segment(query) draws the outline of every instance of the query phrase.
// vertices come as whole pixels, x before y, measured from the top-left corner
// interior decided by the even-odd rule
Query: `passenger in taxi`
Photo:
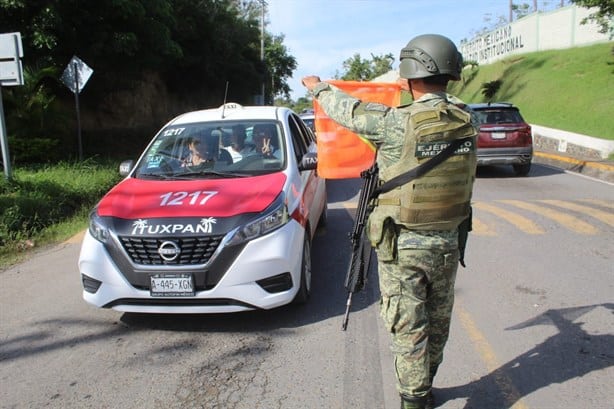
[[[250,153],[250,147],[246,146],[245,142],[246,138],[246,131],[244,125],[236,125],[232,127],[231,141],[230,145],[223,148],[229,153],[232,158],[233,162],[238,162],[246,155]]]
[[[273,142],[273,138],[277,139],[277,135],[272,131],[271,126],[263,125],[256,125],[253,130],[253,134],[252,138],[254,142],[255,146],[255,152],[261,154],[266,158],[272,158],[281,159],[281,152],[277,144]]]
[[[223,162],[229,164],[233,162],[231,155],[225,150],[221,150],[219,146],[221,134],[220,131],[215,130],[207,137],[202,134],[191,137],[188,142],[189,153],[182,163],[182,167],[186,167],[190,168],[195,167],[212,167],[215,162]]]
[[[212,158],[208,158],[208,154],[207,150],[206,145],[200,137],[195,136],[189,138],[188,142],[188,146],[189,152],[187,157],[183,159],[182,167],[191,167],[200,166],[204,164],[212,161]]]

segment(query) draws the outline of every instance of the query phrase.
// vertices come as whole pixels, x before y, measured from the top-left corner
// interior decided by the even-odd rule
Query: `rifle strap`
[[[373,191],[371,198],[376,198],[379,194],[388,192],[393,189],[410,182],[415,179],[422,176],[440,164],[448,158],[464,143],[472,140],[472,137],[464,137],[466,138],[456,139],[436,155],[429,160],[400,175],[397,176],[382,184]]]

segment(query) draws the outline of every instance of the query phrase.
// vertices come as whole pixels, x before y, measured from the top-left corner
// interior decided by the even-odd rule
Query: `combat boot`
[[[413,396],[401,394],[401,409],[434,409],[434,399],[431,391],[427,395],[418,397],[419,396]]]

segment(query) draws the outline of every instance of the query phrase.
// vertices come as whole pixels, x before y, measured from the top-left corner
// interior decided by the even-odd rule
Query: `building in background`
[[[599,26],[592,21],[581,25],[582,20],[596,10],[571,5],[548,12],[539,12],[531,14],[511,23],[499,27],[487,33],[481,34],[466,42],[460,44],[459,49],[463,56],[465,61],[475,61],[481,65],[488,64],[516,54],[555,49],[562,49],[580,46],[584,46],[609,41],[608,34],[599,33]]]

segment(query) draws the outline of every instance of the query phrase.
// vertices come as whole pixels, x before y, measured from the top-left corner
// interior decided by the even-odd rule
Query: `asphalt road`
[[[319,232],[313,246],[314,282],[312,299],[305,307],[289,306],[270,311],[215,315],[159,315],[127,314],[90,307],[81,298],[81,286],[76,265],[80,245],[78,237],[35,255],[28,261],[0,273],[0,408],[231,408],[235,409],[302,408],[398,408],[399,402],[395,389],[388,335],[383,331],[378,314],[378,285],[374,269],[367,290],[356,296],[347,333],[340,329],[346,299],[342,284],[349,255],[347,233],[350,229],[360,181],[356,180],[329,181],[329,215],[327,228]],[[474,194],[475,220],[466,258],[469,267],[459,270],[452,330],[445,358],[435,383],[438,402],[443,408],[548,408],[571,407],[613,408],[614,394],[610,385],[614,375],[614,186],[535,164],[529,178],[516,178],[506,169],[481,169]]]

